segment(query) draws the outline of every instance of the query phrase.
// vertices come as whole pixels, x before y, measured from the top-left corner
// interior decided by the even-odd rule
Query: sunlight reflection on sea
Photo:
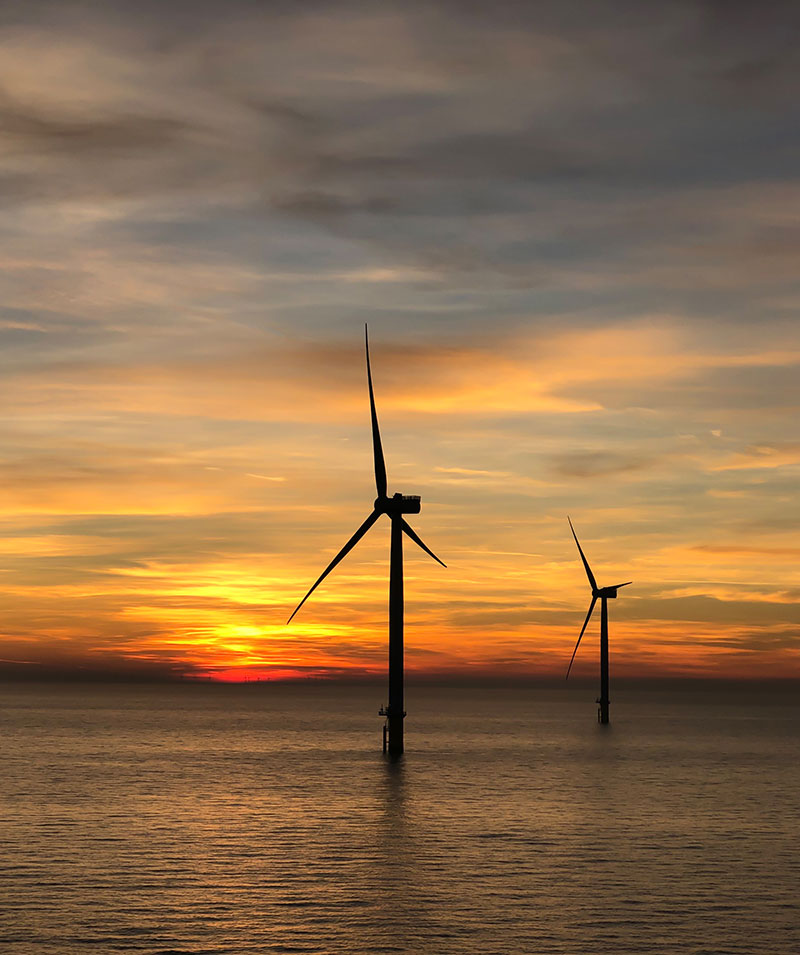
[[[379,751],[381,687],[294,686],[2,687],[3,740],[0,944],[9,954],[98,952],[517,953],[739,953],[771,955],[800,951],[798,915],[798,703],[791,693],[755,690],[745,699],[722,687],[710,698],[691,688],[674,697],[661,690],[617,692],[608,729],[596,726],[591,689],[409,689],[406,756],[398,765],[386,762]]]

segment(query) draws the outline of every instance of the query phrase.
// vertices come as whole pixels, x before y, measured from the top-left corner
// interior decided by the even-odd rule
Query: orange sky
[[[133,670],[225,677],[383,673],[386,659],[388,522],[384,519],[285,626],[298,600],[371,509],[374,492],[362,334],[370,321],[374,378],[391,491],[422,495],[422,511],[411,523],[448,568],[406,548],[407,667],[420,673],[561,676],[588,606],[589,590],[565,519],[570,513],[600,582],[635,581],[610,608],[614,675],[800,676],[800,594],[797,487],[800,474],[796,125],[786,124],[797,90],[783,66],[751,83],[741,69],[756,46],[766,61],[780,63],[779,37],[768,23],[729,34],[724,44],[681,9],[631,23],[568,22],[519,8],[514,16],[452,21],[444,6],[388,13],[342,5],[342,16],[278,13],[235,3],[196,11],[191,32],[170,9],[135,17],[124,3],[91,10],[63,5],[58,21],[26,8],[0,39],[2,174],[10,185],[1,262],[0,669]],[[575,664],[578,676],[594,673],[598,638],[593,624]]]
[[[797,672],[796,601],[798,548],[779,520],[756,531],[758,516],[794,506],[784,478],[798,469],[800,446],[746,446],[727,435],[730,424],[720,410],[715,429],[699,429],[694,412],[685,432],[663,436],[665,413],[645,408],[608,409],[603,399],[607,389],[660,390],[678,374],[669,352],[689,347],[666,323],[633,329],[623,362],[619,337],[609,329],[607,363],[602,338],[570,348],[567,335],[515,340],[498,353],[431,348],[428,354],[377,339],[372,346],[376,385],[391,490],[422,494],[423,510],[411,523],[448,565],[446,571],[412,546],[406,548],[407,667],[422,672],[559,675],[565,667],[590,597],[565,516],[570,511],[600,584],[634,579],[611,609],[614,673],[782,677]],[[275,352],[257,401],[235,419],[212,420],[212,408],[228,408],[230,376],[195,370],[193,381],[209,406],[193,417],[177,401],[190,371],[180,363],[143,387],[140,406],[128,411],[106,396],[106,386],[52,379],[49,409],[21,406],[13,431],[28,453],[5,473],[3,557],[5,660],[68,666],[168,665],[177,672],[244,677],[383,672],[386,653],[388,521],[384,518],[321,586],[289,627],[284,621],[311,583],[370,511],[374,491],[365,378],[360,335],[332,352],[328,363],[317,347]],[[693,355],[683,377],[743,364],[741,355]],[[575,665],[577,674],[593,672],[597,639],[596,620]],[[747,367],[792,363],[796,355],[779,351],[750,355]],[[264,393],[295,386],[291,415]],[[441,407],[446,382],[460,382],[458,407]],[[406,383],[403,364],[418,361],[437,384],[429,387],[413,367]],[[550,398],[595,388],[595,402]],[[31,447],[37,432],[49,436],[46,451]]]

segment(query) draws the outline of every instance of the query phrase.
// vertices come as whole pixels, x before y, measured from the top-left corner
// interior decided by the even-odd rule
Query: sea
[[[610,726],[597,724],[594,686],[408,686],[405,756],[392,762],[381,754],[383,687],[306,681],[295,684],[5,684],[0,687],[0,951],[5,955],[221,953],[513,953],[517,955],[789,955],[800,952],[800,697],[796,683],[750,684],[679,683],[613,685]]]

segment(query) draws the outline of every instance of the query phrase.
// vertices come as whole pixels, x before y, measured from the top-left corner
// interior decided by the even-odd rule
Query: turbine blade
[[[371,416],[375,477],[378,497],[387,497],[387,476],[375,404],[369,352],[368,329],[365,323],[365,338],[366,356]]]
[[[295,609],[287,622],[288,625],[307,599],[325,578],[367,532],[378,519],[380,515],[380,511],[373,511],[331,562],[310,589]]]
[[[436,556],[429,547],[427,547],[421,539],[406,521],[402,518],[401,525],[403,530],[411,540],[417,544],[436,561],[444,567],[448,566]]]
[[[568,679],[573,662],[582,638],[591,616],[597,600],[597,598],[593,596],[591,603],[577,642],[570,661],[565,679]]]
[[[586,571],[586,573],[593,591],[598,589],[596,581],[579,542],[570,518],[568,517],[569,524],[583,563]]]
[[[631,581],[619,584],[618,584],[614,586],[614,589],[618,589],[629,585],[633,583],[634,582]]]

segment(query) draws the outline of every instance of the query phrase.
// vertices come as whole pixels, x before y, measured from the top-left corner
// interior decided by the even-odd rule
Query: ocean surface
[[[414,687],[407,689],[406,756],[391,764],[380,753],[382,687],[303,685],[0,686],[0,949],[4,955],[94,953],[494,953],[580,955],[584,953],[789,955],[800,951],[800,697],[795,686],[612,687],[611,727],[596,724],[593,686],[486,689]]]

